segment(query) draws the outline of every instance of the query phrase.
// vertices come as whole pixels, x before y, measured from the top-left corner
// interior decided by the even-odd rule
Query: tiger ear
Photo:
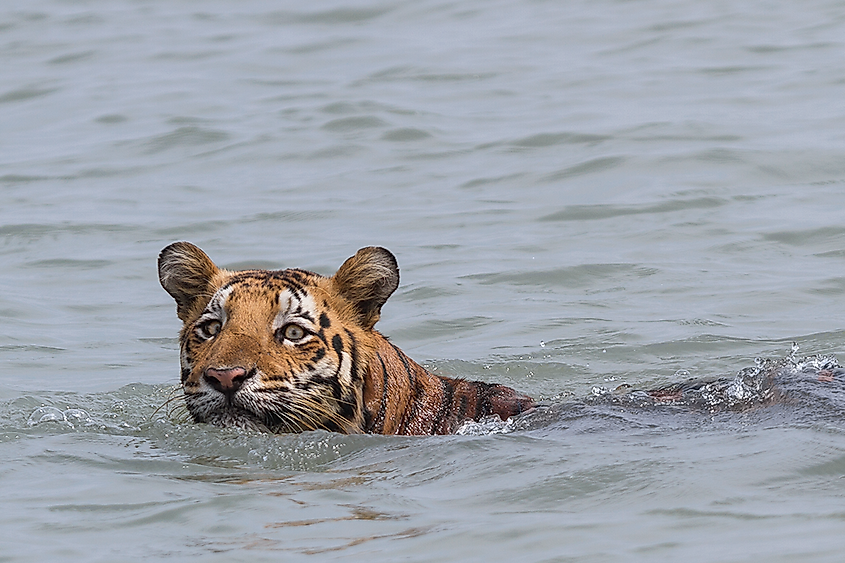
[[[199,305],[205,306],[214,292],[214,278],[221,272],[208,256],[199,247],[187,242],[175,242],[164,248],[158,258],[158,272],[161,285],[174,299],[177,305],[177,316],[186,323],[190,320],[191,312]]]
[[[399,269],[394,255],[383,247],[365,247],[344,262],[332,278],[333,288],[352,304],[358,315],[360,324],[367,329],[371,329],[379,319],[381,308],[399,284]]]

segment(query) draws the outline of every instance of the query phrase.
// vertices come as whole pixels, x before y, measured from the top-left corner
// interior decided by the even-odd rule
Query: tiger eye
[[[211,338],[215,336],[219,333],[222,326],[221,322],[217,320],[212,320],[205,324],[201,329],[204,334],[207,338]]]
[[[288,324],[284,329],[284,338],[291,341],[296,341],[300,340],[305,337],[305,332],[303,328],[297,325],[293,324]]]

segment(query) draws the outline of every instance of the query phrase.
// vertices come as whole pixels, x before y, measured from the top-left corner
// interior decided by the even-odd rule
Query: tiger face
[[[386,248],[366,247],[344,263],[334,276],[326,277],[299,269],[274,271],[254,270],[231,272],[218,268],[202,250],[187,242],[177,242],[165,248],[159,256],[159,276],[162,286],[177,302],[177,314],[184,324],[180,336],[182,385],[188,410],[196,422],[277,432],[300,432],[319,428],[346,433],[361,432],[364,427],[364,381],[366,366],[373,353],[373,326],[379,318],[381,307],[398,285],[399,273],[395,258]]]

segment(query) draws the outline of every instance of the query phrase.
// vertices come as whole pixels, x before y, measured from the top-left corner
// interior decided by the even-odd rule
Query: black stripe
[[[228,282],[222,285],[219,289],[222,290],[228,289],[230,287],[239,283],[245,282],[248,278],[253,277],[253,278],[257,277],[254,274],[246,272],[242,272],[234,275]]]
[[[342,433],[346,433],[342,430],[341,430],[337,423],[331,420],[321,422],[324,429],[331,432]]]
[[[311,375],[309,379],[302,381],[296,381],[294,384],[298,389],[309,390],[315,385],[321,385],[325,387],[331,387],[332,391],[332,395],[337,401],[341,401],[343,393],[339,376],[342,369],[342,357],[336,370],[331,376],[327,376]]]
[[[381,364],[383,375],[383,392],[376,421],[376,423],[380,423],[381,427],[380,431],[384,431],[384,424],[386,413],[388,382],[388,374],[386,366],[383,359],[377,351],[376,355]],[[372,429],[375,430],[375,425]]]
[[[451,407],[454,396],[454,386],[449,382],[442,378],[438,378],[441,383],[443,392],[442,405],[432,425],[432,434],[436,434],[439,427],[449,411]]]
[[[406,418],[402,428],[403,435],[407,430],[409,424],[415,417],[419,406],[422,401],[422,397],[425,393],[423,388],[420,386],[413,388],[412,399],[412,407]]]
[[[466,394],[460,394],[460,402],[458,412],[458,416],[457,418],[459,422],[461,422],[466,419],[466,411],[468,406]]]
[[[340,378],[343,362],[343,342],[341,336],[337,334],[332,337],[332,345],[338,356],[338,365],[333,377],[331,378],[335,398],[339,403],[342,399],[342,392]]]
[[[415,378],[409,365],[407,359],[402,351],[394,345],[392,343],[388,342],[395,351],[401,360],[406,370],[411,388],[414,389],[415,387]]]
[[[223,285],[220,289],[225,289],[234,285],[243,283],[249,286],[249,282],[262,282],[267,280],[271,277],[275,277],[273,272],[268,272],[258,270],[260,271],[245,271],[236,273],[228,282]]]
[[[340,361],[342,361],[343,343],[342,339],[339,334],[335,334],[332,338],[332,346],[337,354]]]
[[[325,312],[324,312],[320,314],[319,321],[321,328],[328,328],[331,326],[331,322]]]
[[[181,382],[184,384],[187,380],[189,377],[191,372],[190,368],[185,368],[181,370]]]
[[[476,416],[474,420],[478,421],[482,417],[492,413],[492,406],[489,400],[489,391],[490,385],[483,382],[473,382],[476,390]]]
[[[295,297],[300,300],[307,294],[306,287],[309,281],[309,277],[316,275],[302,270],[260,271],[248,271],[237,273],[219,289],[225,289],[238,284],[243,284],[248,287],[254,286],[249,282],[261,282],[265,287],[270,280],[277,280],[284,283]]]
[[[354,397],[347,396],[342,398],[343,399],[339,406],[340,406],[340,415],[344,418],[352,422],[355,417],[356,411],[354,401]]]
[[[357,341],[353,333],[348,329],[344,329],[350,340],[351,368],[350,372],[353,382],[360,382],[363,378],[359,370],[359,359]]]
[[[318,274],[305,270],[297,268],[289,269],[283,271],[284,277],[289,279],[293,279],[298,282],[302,284],[306,283],[306,281],[311,281],[307,278],[318,277]]]
[[[342,396],[343,394],[342,390],[339,376],[342,368],[342,357],[341,357],[336,371],[333,377],[328,378],[331,382],[335,399],[339,402],[342,400]]]
[[[292,294],[294,298],[301,301],[303,299],[303,295],[306,293],[304,286],[300,285],[295,282],[291,280],[283,280],[287,288]]]
[[[373,422],[372,417],[369,411],[364,410],[363,415],[364,419],[364,423],[363,430],[368,433],[371,433],[373,429],[372,426]]]
[[[323,343],[327,348],[328,346],[328,342],[326,338],[325,334],[323,330],[320,330],[320,331],[316,333],[316,335]]]
[[[350,373],[353,384],[354,385],[362,381],[363,378],[359,370],[359,358],[357,342],[355,336],[346,328],[346,332],[350,340],[350,352],[351,360]],[[359,392],[347,398],[348,404],[344,405],[348,408],[341,412],[351,423],[363,407],[359,400],[361,396],[362,387],[355,387]]]

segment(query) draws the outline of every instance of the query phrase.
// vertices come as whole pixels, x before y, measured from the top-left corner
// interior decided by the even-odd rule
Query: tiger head
[[[195,421],[276,432],[298,432],[319,428],[347,433],[360,432],[364,426],[364,379],[367,362],[375,354],[373,338],[382,306],[399,284],[399,270],[394,256],[385,248],[363,247],[329,278],[302,269],[229,271],[217,267],[201,249],[184,241],[168,245],[159,256],[158,269],[161,285],[176,301],[178,317],[184,322],[180,335],[181,377],[187,408]]]

